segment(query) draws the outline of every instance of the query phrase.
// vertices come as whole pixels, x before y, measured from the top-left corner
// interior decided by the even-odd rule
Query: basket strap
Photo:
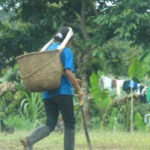
[[[23,79],[27,78],[31,76],[42,69],[43,68],[45,67],[52,62],[53,62],[53,60],[57,58],[59,55],[60,57],[61,51],[59,51],[59,53],[54,57],[52,57],[54,58],[50,60],[46,63],[40,67],[36,70],[29,74],[25,76],[21,76],[20,74],[21,79]]]

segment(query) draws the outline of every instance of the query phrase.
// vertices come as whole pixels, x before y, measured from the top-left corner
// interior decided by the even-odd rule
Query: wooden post
[[[133,132],[133,121],[134,123],[133,119],[133,115],[134,103],[133,93],[133,89],[131,87],[131,116],[130,127],[130,131]],[[131,79],[132,81],[132,78]]]

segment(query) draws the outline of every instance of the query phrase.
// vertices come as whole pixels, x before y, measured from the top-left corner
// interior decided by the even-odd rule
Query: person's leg
[[[57,97],[55,97],[50,99],[44,100],[45,111],[46,113],[46,125],[49,127],[50,131],[50,132],[54,131],[55,128],[57,124],[58,116],[59,109],[56,102],[57,101]]]
[[[23,143],[24,149],[25,150],[32,150],[33,144],[39,141],[50,134],[50,132],[54,130],[57,123],[58,115],[58,108],[56,103],[55,102],[55,98],[51,98],[51,99],[44,100],[44,104],[46,115],[47,121],[46,119],[46,124],[41,126],[36,129],[28,136],[22,139],[21,140],[22,145]]]
[[[73,97],[70,95],[62,95],[59,101],[59,108],[61,112],[64,122],[64,128],[65,126],[64,135],[64,150],[74,150],[74,143],[75,139],[74,141],[75,135],[75,119],[74,114],[73,101]]]
[[[30,135],[26,137],[21,139],[21,142],[24,147],[24,150],[32,150],[33,144],[39,141],[45,137],[49,135],[50,131],[48,126],[47,125],[43,125],[39,127],[33,131]]]

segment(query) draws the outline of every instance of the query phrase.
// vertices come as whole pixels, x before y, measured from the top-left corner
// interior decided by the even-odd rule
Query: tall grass
[[[19,111],[19,112],[23,119],[24,118],[26,120],[30,120],[30,121],[35,123],[35,126],[41,122],[45,119],[44,116],[45,118],[45,113],[42,100],[41,99],[41,94],[39,93],[32,93],[29,95],[25,92],[24,91],[20,91],[20,93],[24,95],[26,97],[21,101],[21,105]]]

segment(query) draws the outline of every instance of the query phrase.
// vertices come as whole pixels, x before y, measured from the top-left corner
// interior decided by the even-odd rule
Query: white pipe
[[[53,37],[47,44],[43,46],[43,48],[39,51],[41,52],[46,50],[49,46],[50,45],[54,42],[54,41]]]

